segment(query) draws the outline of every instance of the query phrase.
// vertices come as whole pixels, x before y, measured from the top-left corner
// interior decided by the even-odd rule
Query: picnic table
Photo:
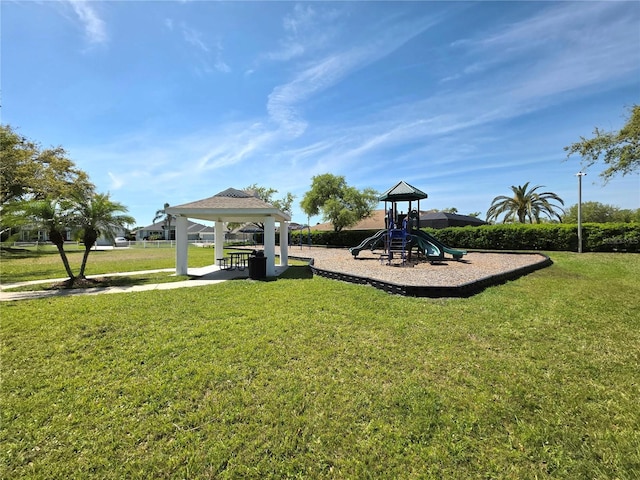
[[[230,255],[230,269],[236,268],[239,270],[244,270],[248,266],[248,262],[251,254],[251,252],[232,252],[228,255]]]

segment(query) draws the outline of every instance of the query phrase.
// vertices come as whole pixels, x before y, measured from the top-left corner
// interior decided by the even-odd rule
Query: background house
[[[452,227],[477,226],[488,224],[487,222],[475,217],[445,212],[430,212],[420,216],[420,227],[422,228],[427,227],[439,229],[443,228]]]
[[[188,237],[188,241],[214,242],[214,227],[200,224],[189,220],[187,233]],[[165,224],[163,220],[145,227],[139,228],[136,232],[136,241],[151,240],[165,240]],[[175,240],[176,237],[175,232],[176,228],[174,223],[170,225],[169,240]]]
[[[48,231],[36,228],[35,227],[23,226],[16,232],[18,236],[15,241],[22,242],[39,242],[41,243],[50,242]],[[73,230],[69,228],[66,228],[61,232],[65,242],[72,242],[81,241],[81,236],[79,230]],[[106,246],[113,245],[113,240],[101,235],[96,241],[96,246]],[[127,234],[125,229],[118,229],[115,233],[114,237],[123,237]]]
[[[464,226],[478,226],[487,224],[482,220],[475,217],[444,212],[432,211],[420,211],[420,228],[430,227],[431,228],[442,228]],[[355,225],[344,230],[377,230],[385,228],[385,211],[383,209],[373,211],[371,216],[359,222]],[[333,231],[333,225],[329,222],[310,226],[312,230],[329,231]],[[407,212],[398,212],[401,217]]]

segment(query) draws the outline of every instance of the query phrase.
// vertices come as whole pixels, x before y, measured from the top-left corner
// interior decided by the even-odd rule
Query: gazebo
[[[264,224],[264,254],[267,259],[266,276],[275,276],[275,223],[279,221],[280,231],[280,266],[288,266],[288,224],[291,219],[290,215],[265,202],[248,192],[229,188],[211,197],[180,205],[167,208],[165,213],[176,216],[176,275],[186,275],[188,270],[188,219],[192,218],[214,222],[215,230],[214,238],[216,263],[224,257],[224,222],[246,223],[251,222],[259,222]]]

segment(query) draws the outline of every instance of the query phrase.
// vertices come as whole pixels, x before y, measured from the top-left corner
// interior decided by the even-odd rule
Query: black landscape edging
[[[417,297],[440,298],[447,297],[466,298],[476,294],[491,286],[499,285],[511,281],[538,270],[552,265],[553,261],[546,255],[536,252],[534,254],[541,256],[543,260],[537,263],[512,270],[464,284],[455,286],[426,286],[402,285],[390,282],[321,269],[314,266],[313,259],[308,259],[311,270],[315,274],[323,277],[352,283],[369,285],[389,293],[407,296]],[[500,252],[511,254],[532,254],[531,252]],[[479,251],[475,253],[485,253]]]

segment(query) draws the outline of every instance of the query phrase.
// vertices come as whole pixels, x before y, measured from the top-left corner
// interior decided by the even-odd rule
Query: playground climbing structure
[[[384,251],[380,256],[380,260],[393,265],[398,260],[404,265],[411,260],[413,248],[427,260],[431,262],[445,259],[445,252],[458,261],[467,252],[448,247],[429,234],[420,230],[419,225],[420,200],[427,198],[427,194],[406,183],[401,181],[382,195],[379,199],[385,202],[385,209],[387,213],[385,221],[385,229],[380,230],[357,246],[349,248],[354,258],[365,248],[373,250],[381,245]],[[397,202],[408,201],[409,207],[407,215],[397,211]],[[417,209],[412,209],[412,201],[417,201]],[[387,208],[390,201],[391,207]]]

